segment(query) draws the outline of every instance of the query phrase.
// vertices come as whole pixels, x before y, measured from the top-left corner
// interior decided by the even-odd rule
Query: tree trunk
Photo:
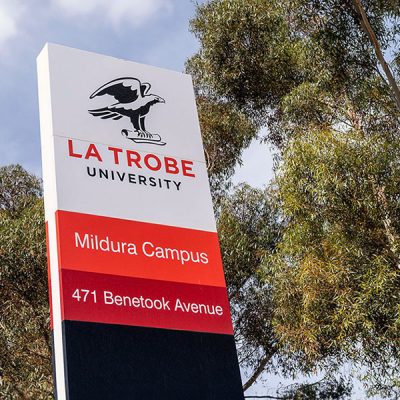
[[[356,11],[359,17],[361,25],[364,30],[368,36],[371,42],[374,47],[376,55],[381,66],[385,74],[389,84],[393,92],[394,98],[396,102],[397,106],[400,112],[400,91],[395,79],[385,59],[381,50],[380,45],[374,31],[373,30],[363,7],[360,0],[352,0]]]

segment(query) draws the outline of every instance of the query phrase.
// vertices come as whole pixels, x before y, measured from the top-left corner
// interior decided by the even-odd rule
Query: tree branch
[[[371,42],[374,47],[376,55],[381,66],[387,78],[389,84],[393,92],[394,98],[396,102],[397,106],[400,112],[400,90],[392,73],[384,57],[379,43],[374,31],[371,26],[367,16],[363,7],[360,0],[352,0],[354,6],[357,13],[359,17],[361,26],[368,36]]]
[[[243,386],[243,390],[244,392],[255,383],[255,382],[262,373],[276,351],[275,349],[272,349],[272,351],[266,355],[264,357],[260,362],[258,366],[255,370],[251,376]]]

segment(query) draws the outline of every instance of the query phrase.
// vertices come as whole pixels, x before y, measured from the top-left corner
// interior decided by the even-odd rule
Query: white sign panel
[[[232,327],[193,89],[189,75],[50,44],[45,46],[38,59],[39,90],[43,170],[51,281],[51,296],[57,390],[58,399],[111,399],[176,398],[207,399],[229,394],[230,399],[243,399],[234,343]],[[148,376],[163,376],[163,381],[145,381],[140,370]],[[219,384],[214,379],[223,369]],[[130,369],[132,363],[141,369]]]

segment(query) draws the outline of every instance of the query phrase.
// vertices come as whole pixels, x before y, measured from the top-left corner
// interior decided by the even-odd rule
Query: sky
[[[0,0],[0,118],[2,123],[0,153],[0,165],[20,164],[31,173],[41,176],[40,134],[37,92],[36,58],[46,42],[55,43],[178,71],[184,71],[185,60],[196,52],[199,46],[197,40],[189,31],[189,20],[194,14],[195,5],[190,0],[21,0]],[[272,177],[272,157],[268,146],[254,141],[243,155],[243,165],[237,168],[233,179],[235,183],[246,181],[254,186],[263,187]],[[266,394],[265,388],[260,384],[245,394]],[[280,379],[276,378],[272,381],[277,385]]]

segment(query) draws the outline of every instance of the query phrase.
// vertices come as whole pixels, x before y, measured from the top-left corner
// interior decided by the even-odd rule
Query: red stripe
[[[137,326],[152,327],[169,329],[226,334],[233,334],[226,289],[218,287],[177,283],[125,277],[94,273],[80,272],[63,268],[62,272],[63,292],[63,320],[71,320]]]
[[[74,270],[140,278],[214,286],[225,287],[225,282],[219,248],[217,233],[112,218],[62,211],[57,211],[56,215],[57,225],[60,267]],[[110,248],[110,242],[114,243],[119,252],[98,248],[101,240]],[[137,255],[128,253],[127,244],[132,243],[136,246]],[[190,260],[183,260],[183,256],[189,256]]]

